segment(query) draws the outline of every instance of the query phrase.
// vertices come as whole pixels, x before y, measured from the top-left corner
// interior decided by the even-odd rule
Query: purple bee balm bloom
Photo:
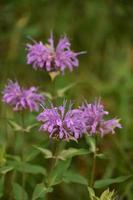
[[[98,133],[102,136],[108,133],[114,133],[114,129],[117,128],[121,128],[121,126],[118,119],[104,120],[104,117],[109,114],[107,113],[109,112],[105,111],[103,106],[99,101],[93,104],[85,104],[80,108],[83,112],[84,119],[86,126],[87,132],[91,135],[97,134]]]
[[[24,89],[19,86],[18,82],[16,82],[14,83],[13,81],[9,80],[8,83],[5,88],[3,92],[3,97],[2,101],[7,104],[8,104],[12,107],[14,111],[17,111],[25,109],[29,109],[31,111],[38,111],[39,109],[39,105],[43,103],[44,101],[44,99],[42,95],[38,93],[37,88],[35,87],[31,87],[28,89]]]
[[[50,137],[55,137],[61,139],[69,140],[72,139],[76,139],[80,138],[85,131],[85,125],[83,120],[82,119],[82,111],[81,111],[78,109],[73,109],[69,108],[69,109],[66,113],[66,109],[65,103],[63,106],[57,107],[53,107],[49,109],[44,109],[44,111],[38,115],[37,120],[43,122],[43,124],[40,128],[41,131],[47,131],[50,135]]]
[[[51,33],[51,37],[48,40],[48,44],[45,44],[45,45],[41,42],[37,43],[36,41],[32,46],[31,44],[27,44],[27,48],[28,52],[27,57],[27,64],[32,64],[34,69],[42,69],[48,71],[61,71],[63,74],[64,72],[64,71],[67,67],[71,72],[73,69],[79,65],[77,57],[80,53],[81,54],[86,52],[81,52],[77,53],[71,50],[71,46],[70,42],[66,36],[61,38],[60,39],[56,47],[54,45],[54,40],[52,35]]]

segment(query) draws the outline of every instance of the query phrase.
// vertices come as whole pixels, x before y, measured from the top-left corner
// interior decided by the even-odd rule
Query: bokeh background
[[[51,91],[51,82],[49,77],[46,72],[34,71],[31,66],[26,65],[26,53],[25,46],[27,42],[31,42],[29,37],[46,42],[52,30],[56,41],[58,41],[60,35],[67,34],[71,41],[73,49],[77,51],[85,50],[88,54],[80,56],[80,64],[79,68],[71,73],[66,72],[64,76],[59,76],[56,81],[56,88],[62,88],[72,83],[77,84],[66,93],[68,99],[72,99],[79,103],[84,99],[94,101],[96,97],[101,97],[104,104],[111,113],[112,116],[120,116],[123,127],[115,136],[107,136],[101,140],[101,148],[109,154],[110,160],[98,161],[96,174],[97,178],[104,178],[131,174],[133,170],[132,166],[133,156],[132,148],[133,144],[133,55],[133,0],[42,0],[1,0],[0,3],[0,87],[1,91],[8,78],[18,80],[21,84],[26,86],[35,85],[48,92]],[[85,199],[84,195],[85,189],[76,185],[72,187],[64,184],[63,195],[61,193],[62,189],[57,189],[52,200],[57,199],[61,199],[64,194],[67,195],[66,199],[74,199],[78,200]],[[121,193],[121,199],[133,200],[133,185],[130,180],[125,183],[119,184],[114,186],[120,195]],[[84,174],[88,168],[89,162],[82,158],[79,163],[77,159],[77,168]],[[3,105],[0,103],[0,115],[3,116]],[[78,189],[81,195],[74,192]],[[3,121],[1,117],[0,124],[2,125]]]

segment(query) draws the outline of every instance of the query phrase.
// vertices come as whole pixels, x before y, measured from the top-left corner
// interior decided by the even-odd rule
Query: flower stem
[[[25,133],[24,129],[25,127],[24,116],[24,112],[21,112],[21,117],[22,131],[22,140],[21,155],[22,163],[24,163],[24,156],[25,142]],[[23,167],[22,178],[22,189],[23,187],[21,199],[24,200],[24,195],[25,181],[25,170]]]
[[[93,187],[95,179],[95,175],[96,163],[96,150],[93,154],[92,162],[92,166],[91,179],[90,183],[91,187]]]
[[[93,187],[95,179],[96,163],[96,159],[97,149],[97,139],[95,136],[95,147],[92,158],[92,169],[90,183],[91,187]]]

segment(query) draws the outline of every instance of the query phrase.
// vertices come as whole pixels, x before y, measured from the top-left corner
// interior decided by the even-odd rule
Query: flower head
[[[9,80],[7,85],[6,85],[4,90],[3,92],[3,96],[2,101],[7,104],[8,104],[12,107],[14,111],[17,111],[25,109],[29,109],[31,111],[36,110],[34,111],[38,111],[39,109],[39,104],[42,103],[43,103],[44,99],[42,95],[38,93],[37,88],[35,87],[30,87],[29,89],[25,89],[21,88],[17,81],[14,83],[13,81]]]
[[[32,46],[31,44],[27,44],[27,52],[28,50],[27,59],[27,64],[32,64],[34,69],[41,69],[45,70],[49,72],[54,71],[60,71],[63,73],[65,72],[63,71],[67,68],[71,71],[76,67],[79,65],[77,56],[80,54],[85,53],[83,52],[77,53],[71,50],[71,44],[67,37],[66,36],[61,38],[60,39],[56,47],[54,45],[54,40],[52,34],[51,35],[49,39],[47,44],[43,44],[42,42],[37,43],[36,41]]]
[[[104,106],[98,100],[98,102],[91,104],[87,104],[82,105],[80,109],[82,110],[83,114],[87,132],[91,135],[99,133],[102,136],[109,133],[114,133],[115,128],[121,128],[121,126],[118,119],[115,119],[105,120],[104,117],[109,114],[107,110],[106,112],[104,109]]]
[[[41,131],[47,131],[50,135],[50,137],[56,137],[60,139],[64,139],[68,140],[72,139],[76,139],[80,138],[85,131],[85,125],[83,120],[82,119],[82,111],[81,111],[78,109],[71,109],[71,106],[67,112],[65,103],[63,106],[55,107],[48,109],[46,107],[42,113],[41,112],[37,118],[37,120],[43,122],[43,123],[40,128]]]

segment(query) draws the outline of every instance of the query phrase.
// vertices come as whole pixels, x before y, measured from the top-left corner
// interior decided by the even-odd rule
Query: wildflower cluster
[[[45,108],[43,112],[38,115],[37,120],[41,122],[42,124],[39,131],[48,132],[50,137],[54,137],[67,140],[73,139],[77,139],[81,138],[85,134],[94,135],[98,133],[102,136],[109,133],[114,133],[116,128],[121,128],[121,126],[118,119],[114,118],[115,119],[105,120],[105,116],[109,114],[104,109],[103,105],[99,101],[94,103],[89,104],[84,102],[79,108],[73,109],[71,104],[67,110],[66,102],[61,106],[57,107],[51,106],[51,108]],[[45,70],[49,72],[54,71],[61,71],[63,74],[66,67],[72,72],[73,68],[78,66],[78,61],[77,56],[84,52],[76,53],[70,49],[71,45],[67,37],[62,37],[55,48],[52,34],[48,40],[48,44],[44,44],[41,42],[37,43],[36,41],[33,45],[27,43],[27,52],[28,50],[27,59],[27,63],[32,64],[34,69],[41,69]],[[38,93],[38,89],[35,87],[31,87],[28,89],[21,88],[18,82],[14,82],[10,80],[6,86],[3,92],[3,102],[7,103],[12,107],[14,111],[18,111],[24,109],[28,109],[31,111],[38,111],[40,104],[44,104],[44,99],[42,95]]]
[[[107,113],[109,112],[105,111],[103,106],[100,102],[89,104],[85,104],[80,107],[76,109],[72,109],[71,105],[67,112],[66,109],[66,105],[61,106],[57,107],[53,107],[49,109],[46,108],[45,110],[38,115],[37,120],[42,122],[43,123],[41,127],[40,128],[41,131],[47,131],[50,135],[50,137],[56,137],[60,139],[64,139],[63,138],[67,140],[72,139],[77,139],[83,136],[84,133],[91,135],[99,134],[102,136],[109,133],[113,133],[115,132],[115,128],[121,128],[121,126],[119,122],[119,119],[115,119],[105,120],[103,116],[109,114]]]
[[[47,193],[52,192],[55,185],[62,183],[62,181],[76,183],[85,185],[88,188],[90,199],[108,199],[113,200],[114,193],[107,190],[103,192],[100,198],[98,198],[93,190],[93,186],[95,187],[96,156],[97,157],[101,155],[98,151],[95,139],[90,136],[98,135],[102,137],[107,134],[114,134],[116,129],[122,127],[117,118],[108,119],[109,112],[105,110],[103,105],[100,100],[96,101],[93,103],[83,102],[80,106],[76,108],[70,103],[64,102],[61,106],[56,106],[57,98],[62,96],[69,87],[70,86],[61,89],[62,93],[58,90],[53,92],[53,96],[48,92],[39,93],[38,88],[33,86],[28,88],[22,88],[16,80],[16,82],[9,80],[2,93],[2,101],[11,107],[13,111],[17,112],[21,115],[19,119],[14,118],[9,120],[9,124],[14,130],[14,137],[8,137],[8,133],[6,133],[7,140],[2,149],[0,146],[0,171],[2,176],[1,187],[0,189],[3,188],[3,195],[0,190],[0,197],[7,199],[13,199],[22,195],[22,199],[29,199],[30,196],[33,200],[40,199],[47,199]],[[58,74],[63,74],[67,68],[71,71],[79,65],[77,56],[85,52],[81,52],[77,53],[71,50],[71,46],[70,42],[66,36],[61,38],[60,39],[56,47],[55,48],[53,36],[51,35],[46,45],[41,42],[26,45],[27,55],[27,63],[32,65],[34,69],[41,69],[48,72],[51,77],[52,83],[57,75]],[[28,146],[28,141],[25,136],[25,133],[29,132],[35,134],[30,130],[40,123],[39,131],[48,134],[49,138],[55,138],[59,140],[69,141],[72,140],[77,141],[85,135],[89,136],[90,147],[88,148],[67,148],[63,149],[64,141],[60,148],[60,143],[54,145],[48,145],[44,148],[41,144],[33,145],[32,140],[31,140]],[[92,158],[92,171],[89,169],[90,177],[89,182],[81,175],[74,172],[70,167],[71,163],[72,157],[77,155],[86,155],[90,154],[89,163]],[[27,119],[25,123],[25,116],[31,111],[38,111],[38,116],[34,118],[38,123],[29,124]],[[44,159],[51,159],[53,162],[44,162],[40,165],[41,160],[36,158],[41,151]],[[5,146],[8,147],[8,141],[10,138],[13,145],[9,144],[10,149],[13,150],[13,155],[7,154],[9,150],[5,151]],[[41,94],[46,94],[47,97],[54,100],[49,108],[47,105],[47,99]],[[25,178],[30,177],[31,174],[34,184],[30,184],[30,188],[28,185],[30,181]],[[34,180],[33,177],[34,174],[39,174],[39,179]],[[16,140],[16,131],[22,133]],[[5,195],[11,191],[11,195],[9,197]],[[34,186],[33,194],[31,194],[32,185]],[[36,183],[36,180],[42,180],[42,182]],[[27,193],[27,186],[30,190],[28,195]],[[20,111],[26,110],[25,115]],[[33,164],[38,160],[40,164]],[[41,107],[43,107],[43,111],[39,111]],[[19,196],[17,190],[19,190],[21,194]],[[6,187],[8,182],[9,189]],[[31,122],[33,118],[29,118]],[[38,139],[36,143],[40,143]],[[12,175],[14,178],[10,178]],[[120,181],[121,177],[118,178]],[[19,176],[21,180],[18,179]]]
[[[54,40],[52,34],[51,35],[49,39],[47,44],[43,44],[42,42],[36,42],[33,44],[27,44],[27,52],[28,50],[27,58],[27,64],[32,64],[34,69],[40,69],[45,70],[49,72],[54,71],[60,71],[63,73],[65,72],[63,71],[67,68],[71,71],[74,69],[72,68],[78,67],[79,63],[77,57],[80,53],[81,54],[85,52],[79,52],[77,53],[71,50],[71,46],[70,42],[66,36],[61,38],[60,39],[56,47],[54,45]]]

